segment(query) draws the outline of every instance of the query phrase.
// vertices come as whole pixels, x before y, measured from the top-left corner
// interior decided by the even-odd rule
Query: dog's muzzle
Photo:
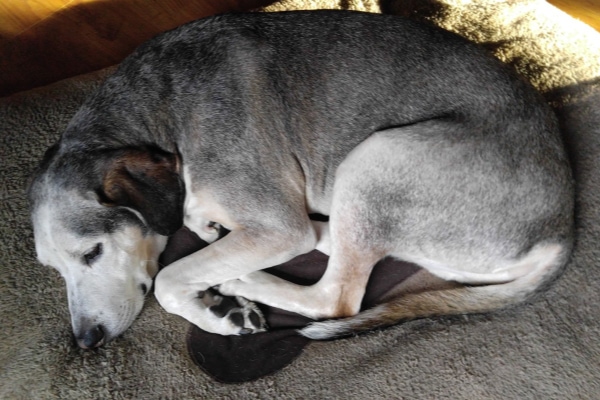
[[[104,330],[101,325],[96,325],[85,331],[79,334],[76,334],[75,337],[77,343],[80,348],[85,349],[91,349],[99,347],[104,344],[105,340],[105,334]]]

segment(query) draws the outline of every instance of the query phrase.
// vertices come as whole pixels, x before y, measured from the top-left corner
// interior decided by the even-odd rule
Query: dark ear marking
[[[185,193],[185,189],[179,173],[180,166],[179,157],[175,154],[167,152],[152,146],[146,146],[117,151],[108,161],[103,175],[101,188],[97,191],[98,199],[103,205],[128,207],[137,211],[141,214],[149,228],[162,235],[170,235],[177,231],[183,224],[183,205]]]

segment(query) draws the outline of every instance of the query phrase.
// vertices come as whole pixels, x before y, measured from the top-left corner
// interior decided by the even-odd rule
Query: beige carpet
[[[227,385],[214,382],[194,366],[185,347],[186,321],[164,313],[152,298],[132,328],[110,345],[95,352],[84,352],[72,345],[65,291],[59,275],[36,264],[26,202],[23,193],[28,177],[47,146],[56,139],[80,103],[109,70],[85,76],[0,100],[0,399],[260,399],[264,398],[331,399],[600,399],[600,181],[600,34],[572,19],[541,0],[505,1],[492,0],[382,1],[382,10],[428,20],[482,43],[529,78],[554,105],[563,125],[577,181],[577,248],[564,276],[534,302],[517,309],[491,315],[416,321],[357,338],[310,344],[299,358],[277,374],[247,384]],[[380,3],[368,0],[310,1],[283,1],[269,10],[309,8],[348,8],[379,11]]]

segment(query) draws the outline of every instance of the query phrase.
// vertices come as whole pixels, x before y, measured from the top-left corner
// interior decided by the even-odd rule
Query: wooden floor
[[[274,2],[271,0],[0,0],[0,96],[43,85],[62,79],[116,64],[139,44],[158,33],[198,18],[217,13],[236,10],[247,10]],[[548,0],[553,4],[594,27],[600,31],[600,0]]]
[[[548,0],[548,2],[559,8],[569,14],[600,31],[600,0]]]

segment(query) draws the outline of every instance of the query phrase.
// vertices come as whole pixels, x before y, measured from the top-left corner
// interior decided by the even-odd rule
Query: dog
[[[139,47],[79,108],[56,145],[49,148],[28,189],[38,261],[57,269],[65,279],[74,336],[81,348],[96,348],[121,334],[134,322],[153,283],[156,299],[167,312],[177,314],[206,331],[227,335],[261,332],[267,328],[255,301],[298,313],[316,320],[299,333],[317,340],[349,335],[421,317],[488,312],[521,303],[558,275],[569,259],[573,243],[574,184],[555,116],[536,91],[484,50],[449,32],[400,17],[343,11],[226,14],[195,21],[160,35]],[[386,256],[418,264],[439,278],[460,284],[447,289],[406,295],[358,312],[373,265]],[[317,248],[330,256],[325,274],[314,286],[299,286],[261,271]],[[157,260],[169,236],[185,225],[211,244],[159,271]],[[312,213],[326,216],[326,221],[311,221]],[[230,232],[219,239],[222,228]]]

